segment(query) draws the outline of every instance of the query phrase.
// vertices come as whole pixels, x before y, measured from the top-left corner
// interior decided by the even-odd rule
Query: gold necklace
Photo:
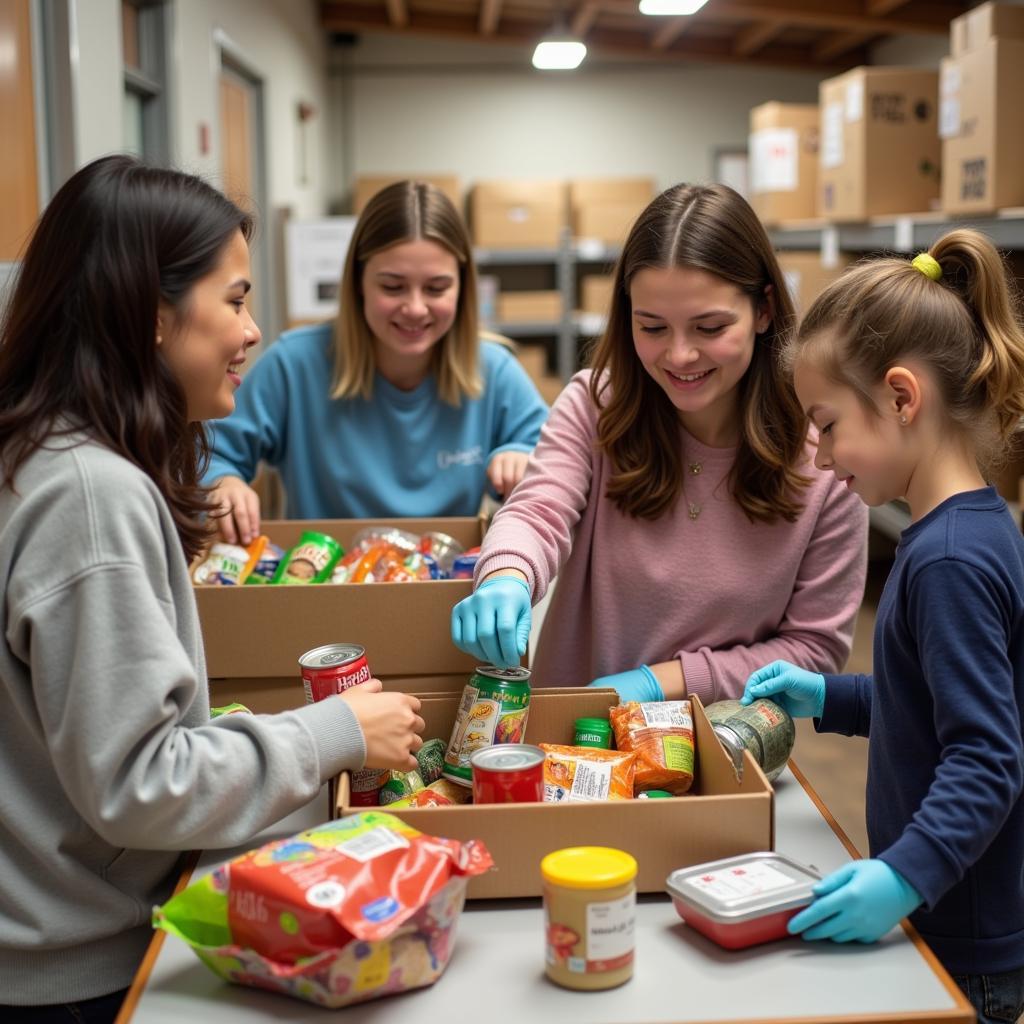
[[[701,512],[702,508],[700,504],[688,502],[688,513],[691,520],[696,522]],[[695,476],[702,472],[703,467],[701,462],[690,462],[689,467],[690,473]]]

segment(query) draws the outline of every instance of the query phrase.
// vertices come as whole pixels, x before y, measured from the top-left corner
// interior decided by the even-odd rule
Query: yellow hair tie
[[[927,252],[922,252],[915,257],[912,262],[913,266],[926,276],[934,281],[939,281],[942,276],[942,269],[940,264]]]

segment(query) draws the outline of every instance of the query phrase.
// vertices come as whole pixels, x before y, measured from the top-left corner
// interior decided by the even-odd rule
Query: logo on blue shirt
[[[437,454],[438,468],[447,469],[453,466],[469,466],[483,464],[483,451],[481,446],[477,445],[467,449],[453,451],[439,450]]]

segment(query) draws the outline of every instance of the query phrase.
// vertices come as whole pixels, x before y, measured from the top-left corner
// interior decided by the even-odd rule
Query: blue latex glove
[[[451,623],[451,638],[457,647],[485,662],[504,668],[518,666],[521,658],[526,652],[531,626],[531,592],[525,581],[515,576],[492,577],[482,583],[472,595],[458,603],[453,609]]]
[[[922,896],[897,872],[881,859],[851,861],[812,887],[816,900],[789,921],[788,929],[791,934],[802,933],[806,940],[830,939],[836,942],[875,942],[906,916],[923,903]]]
[[[658,681],[647,665],[641,665],[639,668],[595,679],[587,686],[594,687],[611,687],[617,690],[621,702],[635,701],[640,702],[663,702],[665,697]]]
[[[757,698],[772,698],[794,717],[813,717],[820,718],[823,712],[826,686],[824,677],[820,674],[807,671],[782,660],[777,660],[757,670],[748,678],[740,703],[747,706]]]

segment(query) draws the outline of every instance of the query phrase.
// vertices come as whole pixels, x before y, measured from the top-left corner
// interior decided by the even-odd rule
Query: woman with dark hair
[[[248,542],[259,532],[259,498],[249,485],[261,460],[280,469],[287,497],[289,515],[299,519],[475,516],[486,491],[506,496],[520,480],[548,409],[518,361],[501,345],[481,339],[477,321],[476,276],[468,233],[453,204],[438,187],[406,180],[387,187],[373,197],[360,216],[350,244],[340,284],[340,310],[336,321],[290,331],[266,352],[250,372],[236,412],[213,430],[213,457],[203,480],[213,487],[221,515],[218,521],[225,540]]]
[[[381,693],[378,680],[326,701],[273,716],[230,715],[211,722],[201,637],[187,564],[206,542],[207,495],[197,481],[206,449],[202,420],[231,412],[245,352],[260,336],[246,308],[251,220],[223,196],[194,176],[148,168],[125,156],[98,160],[72,176],[47,207],[27,250],[0,335],[0,580],[3,584],[0,659],[0,975],[0,1017],[22,1021],[111,1021],[150,936],[149,909],[168,895],[180,867],[180,850],[239,844],[317,795],[324,782],[346,767],[412,767],[422,725],[415,697]]]
[[[453,610],[452,635],[457,646],[499,665],[515,664],[525,651],[532,608],[559,575],[534,661],[532,681],[541,686],[613,685],[624,700],[659,701],[696,693],[704,703],[740,695],[749,672],[767,661],[797,652],[804,663],[834,671],[848,654],[865,575],[866,513],[840,483],[813,465],[814,437],[776,358],[794,319],[790,297],[768,238],[748,203],[726,186],[678,185],[653,200],[631,229],[617,266],[608,326],[594,353],[591,369],[577,374],[555,404],[524,480],[489,528],[476,570],[477,590]]]

